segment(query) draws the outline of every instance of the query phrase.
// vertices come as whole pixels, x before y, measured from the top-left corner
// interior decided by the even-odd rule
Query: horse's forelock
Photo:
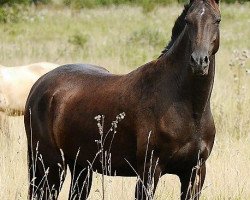
[[[211,6],[214,10],[215,12],[220,13],[219,2],[219,0],[200,0],[202,1],[207,5]]]
[[[215,5],[216,4],[218,6],[220,2],[220,0],[206,0],[209,1],[211,4]]]

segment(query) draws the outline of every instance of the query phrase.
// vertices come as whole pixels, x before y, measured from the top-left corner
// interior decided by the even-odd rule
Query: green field
[[[0,64],[7,66],[21,65],[44,61],[62,64],[69,63],[91,63],[105,67],[114,73],[126,73],[159,56],[171,36],[171,31],[174,21],[182,9],[181,5],[174,4],[166,7],[157,7],[151,12],[146,12],[141,7],[123,6],[113,6],[90,9],[72,10],[68,7],[56,6],[45,6],[20,8],[22,12],[10,10],[7,17],[7,23],[1,22],[0,27]],[[249,178],[250,162],[250,74],[245,73],[250,67],[250,3],[241,4],[221,5],[222,16],[221,29],[221,45],[217,57],[215,84],[212,97],[212,104],[217,130],[215,145],[210,158],[208,160],[207,175],[201,199],[225,200],[230,199],[237,200],[250,199],[250,183]],[[8,117],[1,126],[0,133],[0,199],[27,199],[27,190],[26,141],[22,117]],[[135,179],[131,178],[116,178],[107,178],[105,185],[105,199],[133,199]],[[164,176],[161,181],[157,190],[155,199],[177,199],[179,192],[179,182],[176,176]],[[90,199],[101,199],[101,182],[99,176],[94,181],[94,186],[91,191]],[[66,183],[59,199],[67,199],[67,192],[69,185],[69,178]]]

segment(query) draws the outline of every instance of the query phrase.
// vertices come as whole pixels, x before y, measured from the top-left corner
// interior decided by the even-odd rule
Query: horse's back
[[[111,75],[108,70],[100,66],[93,65],[89,64],[65,64],[67,65],[63,65],[52,71],[54,72],[51,73],[57,73],[62,74],[64,73],[77,74],[96,75],[102,76],[103,75]]]
[[[42,104],[41,102],[45,103],[44,100],[48,103],[51,99],[56,98],[60,100],[55,105],[60,107],[60,104],[65,104],[74,98],[79,98],[79,94],[80,95],[85,92],[92,93],[94,92],[93,88],[96,87],[101,86],[101,82],[108,78],[114,76],[108,72],[108,70],[98,66],[83,64],[67,64],[69,65],[64,65],[57,68],[44,75],[40,78],[36,82],[31,89],[31,90],[26,103],[26,114],[29,108],[34,108],[36,111],[36,107]],[[35,114],[39,115],[38,111]],[[48,108],[49,106],[47,103],[46,105]],[[88,94],[84,97],[87,98]]]
[[[52,90],[52,88],[59,89],[57,88],[65,87],[69,87],[72,85],[81,87],[81,85],[79,84],[86,82],[88,78],[93,77],[91,78],[95,78],[99,80],[103,77],[111,76],[113,75],[109,73],[109,71],[104,68],[97,66],[86,64],[66,64],[68,65],[63,65],[52,70],[48,73],[39,78],[33,86],[31,90],[30,94],[32,94],[32,92],[39,92],[46,88],[46,90],[48,89]]]

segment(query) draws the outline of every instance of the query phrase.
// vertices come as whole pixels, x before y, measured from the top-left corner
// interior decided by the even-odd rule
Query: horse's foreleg
[[[71,174],[71,182],[69,198],[67,199],[73,199],[84,200],[88,198],[91,187],[92,181],[92,170],[87,167],[83,167],[77,163],[73,162],[75,161],[70,161],[69,163],[69,167]]]
[[[201,166],[197,166],[192,169],[194,170],[187,170],[189,171],[180,175],[179,176],[181,183],[181,200],[187,200],[191,199],[194,200],[198,200],[200,197],[203,184],[205,179],[206,171],[206,166],[204,162]]]
[[[140,200],[144,200],[153,199],[153,195],[154,195],[157,184],[161,175],[161,170],[159,166],[158,166],[156,162],[153,162],[153,164],[151,163],[146,164],[146,167],[142,166],[138,168],[138,172],[139,176],[137,181],[135,193],[135,199]]]

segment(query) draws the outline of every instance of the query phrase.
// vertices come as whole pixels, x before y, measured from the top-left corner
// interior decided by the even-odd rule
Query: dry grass
[[[3,65],[15,65],[46,60],[46,61],[62,63],[79,62],[95,63],[109,68],[112,72],[121,73],[127,72],[143,63],[156,57],[164,46],[164,41],[168,41],[172,25],[177,13],[180,13],[181,7],[173,5],[172,7],[160,8],[150,14],[145,14],[138,8],[123,7],[115,8],[101,8],[93,10],[85,10],[81,12],[73,12],[64,8],[41,8],[37,10],[30,9],[28,21],[11,24],[6,24],[0,27],[0,38],[1,44],[0,59]],[[250,69],[250,43],[249,39],[250,31],[249,24],[250,14],[250,4],[243,5],[232,5],[228,6],[222,5],[223,17],[221,35],[222,40],[220,51],[217,56],[217,70],[214,90],[212,99],[213,109],[217,130],[215,146],[208,161],[207,174],[202,199],[238,199],[250,199],[250,183],[249,179],[250,165],[250,116],[249,112],[250,102],[250,76],[245,73],[246,68]],[[0,145],[0,199],[6,200],[13,199],[26,199],[28,182],[27,175],[26,152],[26,141],[23,123],[23,117],[7,117],[1,116]],[[116,178],[106,178],[105,187],[105,199],[133,199],[135,182],[135,178]],[[162,178],[157,190],[155,199],[177,199],[179,195],[179,182],[176,176],[168,175]],[[101,199],[101,180],[99,175],[95,175],[90,199]],[[69,186],[69,177],[67,179],[59,199],[66,199]],[[34,22],[30,19],[35,16]]]

